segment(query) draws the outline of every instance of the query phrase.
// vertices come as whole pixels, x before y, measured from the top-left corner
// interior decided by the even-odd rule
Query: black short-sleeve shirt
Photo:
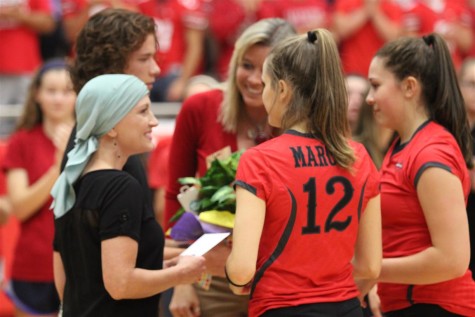
[[[164,240],[163,231],[156,221],[150,207],[147,206],[147,200],[142,187],[137,180],[127,173],[119,170],[101,170],[88,173],[79,179],[75,184],[76,200],[74,207],[62,217],[55,220],[55,231],[54,249],[61,254],[66,276],[63,304],[63,316],[150,316],[157,317],[158,295],[143,299],[125,300],[117,301],[111,298],[105,288],[102,277],[101,254],[101,241],[119,236],[128,236],[138,242],[138,250],[136,267],[153,270],[162,269]]]

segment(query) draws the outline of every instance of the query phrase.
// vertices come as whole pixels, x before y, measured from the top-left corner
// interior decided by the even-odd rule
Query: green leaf
[[[210,166],[205,175],[201,178],[189,177],[180,178],[179,181],[182,184],[193,185],[197,185],[200,187],[199,198],[195,203],[198,212],[214,210],[235,212],[235,192],[232,186],[234,181],[239,161],[243,151],[238,151],[231,154],[228,158],[221,160],[216,159],[212,161]]]
[[[201,182],[199,178],[191,177],[183,177],[178,179],[179,183],[183,185],[197,185],[201,186]]]
[[[227,204],[235,204],[236,199],[236,195],[233,189],[233,192],[228,195],[227,195],[224,197],[223,198],[220,202]]]
[[[218,174],[216,174],[211,176],[211,183],[216,186],[220,186],[219,187],[228,185],[231,181],[230,181],[228,176],[222,173]]]
[[[227,200],[229,195],[234,193],[234,191],[232,187],[228,186],[224,186],[220,188],[212,195],[212,196],[210,199],[211,201],[216,202],[221,202]]]
[[[200,199],[205,198],[209,198],[221,187],[217,186],[205,186],[200,189],[199,194]]]
[[[199,211],[204,211],[208,210],[213,209],[212,206],[216,203],[212,202],[209,198],[205,198],[200,201],[200,206]]]
[[[230,158],[227,163],[223,161],[217,160],[217,162],[220,166],[223,171],[225,176],[230,178],[234,178],[235,177],[235,173],[229,165],[230,165]]]

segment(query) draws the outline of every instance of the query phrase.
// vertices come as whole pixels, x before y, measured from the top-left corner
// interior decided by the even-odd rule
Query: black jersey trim
[[[239,186],[243,188],[252,193],[252,194],[257,196],[257,189],[253,186],[240,180],[236,180],[234,184],[234,189],[236,189],[236,186]]]
[[[437,162],[428,162],[421,166],[419,170],[417,172],[414,181],[414,187],[417,188],[417,185],[420,178],[423,172],[427,169],[433,167],[437,167],[445,170],[451,173],[452,173],[452,171],[450,167],[444,164]]]
[[[415,304],[414,303],[413,298],[413,291],[414,285],[409,285],[407,290],[406,297],[406,298],[411,305]]]
[[[305,133],[290,129],[284,132],[284,134],[286,134],[303,137],[313,139],[323,140],[320,134],[318,133],[308,133],[310,132]]]
[[[362,188],[359,199],[358,206],[358,211],[357,209],[358,215],[358,221],[360,220],[361,212],[363,201],[364,194],[366,185],[367,183],[367,178]]]
[[[407,144],[411,143],[410,142],[415,136],[420,131],[431,122],[431,120],[427,120],[419,126],[408,141],[402,144],[400,144],[401,140],[400,138],[397,142],[398,142],[394,148],[392,154],[391,152],[391,156],[403,150]]]
[[[296,203],[296,199],[288,187],[287,189],[291,199],[292,204],[289,218],[283,233],[275,249],[269,258],[256,273],[251,289],[250,294],[251,300],[254,291],[257,284],[263,276],[268,267],[270,267],[274,261],[278,260],[277,259],[283,251],[286,245],[290,238],[291,233],[292,233],[296,218],[297,208]]]

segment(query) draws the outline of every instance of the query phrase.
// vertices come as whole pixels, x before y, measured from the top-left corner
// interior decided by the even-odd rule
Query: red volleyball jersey
[[[389,258],[407,256],[417,253],[432,246],[431,239],[424,215],[417,196],[417,184],[420,177],[427,168],[434,167],[442,168],[449,171],[459,178],[462,184],[466,201],[470,187],[470,180],[464,159],[457,143],[453,137],[444,127],[429,121],[420,127],[408,143],[401,145],[397,145],[397,141],[392,145],[386,156],[381,169],[381,199],[383,234],[383,258]],[[468,269],[465,275],[456,279],[440,283],[428,285],[409,285],[386,283],[380,283],[378,289],[381,300],[383,311],[391,311],[405,308],[414,303],[425,303],[439,305],[449,311],[465,316],[475,316],[475,283],[472,279],[471,273]]]
[[[243,187],[265,201],[266,205],[265,223],[260,241],[256,269],[249,308],[249,317],[258,316],[269,309],[313,303],[342,301],[356,297],[358,292],[353,279],[353,269],[351,264],[358,230],[359,219],[369,199],[378,194],[378,173],[369,155],[361,144],[349,141],[355,152],[357,159],[353,167],[353,173],[336,165],[335,161],[323,143],[309,135],[290,130],[280,136],[248,150],[241,157],[236,178],[236,185]]]

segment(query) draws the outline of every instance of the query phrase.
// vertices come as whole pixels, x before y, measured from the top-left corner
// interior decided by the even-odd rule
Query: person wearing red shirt
[[[0,103],[5,104],[22,102],[24,97],[18,90],[8,91],[5,80],[12,76],[28,76],[29,79],[40,65],[42,61],[39,49],[38,38],[38,33],[46,33],[54,30],[54,22],[51,10],[50,2],[46,0],[13,0],[9,1],[1,1],[0,6],[0,48],[0,83],[2,87],[0,97]],[[10,101],[4,95],[8,93],[14,93],[15,94]],[[25,93],[28,84],[20,86],[25,88]],[[17,98],[22,98],[19,102]]]
[[[49,0],[8,0],[0,2],[0,104],[6,105],[19,105],[24,103],[32,76],[42,62],[40,50],[39,37],[39,33],[47,33],[54,30],[55,25]],[[14,128],[15,123],[14,120],[6,118],[0,118],[0,136],[7,137]]]
[[[173,123],[171,129],[166,128],[162,130],[157,129],[157,143],[154,149],[148,158],[147,165],[148,183],[150,188],[153,192],[153,203],[155,215],[158,222],[163,226],[165,226],[164,221],[165,199],[165,191],[168,184],[168,163],[173,131],[175,123],[173,119]],[[199,75],[191,78],[188,82],[185,92],[185,98],[187,98],[194,94],[204,92],[213,89],[215,89],[218,83],[214,78],[204,75]]]
[[[9,217],[11,212],[11,205],[6,193],[6,180],[5,173],[0,169],[0,285],[3,285],[9,277],[9,273],[11,269],[11,258],[9,252],[11,244],[15,239],[17,235],[14,235],[12,230],[7,230],[6,225],[11,218]],[[0,293],[0,315],[5,314],[13,315],[13,307],[11,301],[6,297],[4,293]],[[0,139],[0,165],[2,164],[3,158],[7,148],[7,142]]]
[[[381,274],[378,279],[378,291],[381,301],[381,308],[385,316],[475,316],[475,282],[468,267],[470,256],[470,243],[467,216],[465,208],[470,188],[469,168],[473,166],[470,129],[455,71],[446,42],[439,34],[433,33],[422,38],[404,38],[385,45],[372,60],[369,72],[370,90],[366,101],[372,107],[377,122],[397,132],[398,136],[388,151],[381,167],[381,200],[383,239],[383,257]]]
[[[52,253],[52,246],[54,231],[54,218],[50,210],[51,198],[49,193],[59,174],[59,167],[66,145],[68,137],[74,123],[74,103],[76,98],[70,77],[67,64],[62,60],[52,60],[42,66],[33,80],[27,102],[17,130],[10,138],[7,151],[2,166],[7,174],[7,182],[8,196],[12,205],[12,213],[20,222],[20,233],[14,255],[11,278],[6,294],[12,299],[18,313],[28,315],[47,315],[57,312],[59,308],[59,300],[54,284]]]
[[[364,146],[351,140],[350,128],[346,118],[347,98],[344,78],[336,44],[331,33],[324,29],[317,29],[282,42],[273,49],[265,61],[262,79],[264,84],[263,99],[271,125],[285,130],[283,134],[245,152],[240,159],[235,182],[236,192],[236,217],[233,232],[233,247],[225,268],[230,287],[237,294],[250,294],[249,317],[314,316],[330,316],[359,317],[363,314],[358,297],[359,293],[354,280],[378,277],[382,255],[381,244],[381,225],[378,172]]]
[[[472,17],[467,2],[464,0],[454,0],[450,1],[444,0],[424,0],[424,3],[436,14],[436,21],[434,25],[434,31],[442,35],[447,42],[454,64],[457,70],[461,65],[463,56],[469,52],[472,47],[474,39],[474,31],[472,25]]]
[[[475,163],[475,57],[471,58],[469,57],[464,60],[459,73],[459,79],[461,91],[464,98],[465,106],[471,130],[472,138],[472,148],[474,160]],[[470,231],[471,241],[471,253],[470,269],[472,272],[472,276],[475,280],[475,169],[470,169],[471,184],[471,188],[467,204],[467,213]]]
[[[71,43],[75,43],[77,36],[90,17],[99,12],[107,8],[126,9],[134,12],[138,11],[137,5],[139,0],[61,0],[61,5],[62,19],[66,36]]]
[[[281,17],[274,13],[274,9],[276,2],[272,0],[268,1],[256,0],[202,0],[204,10],[207,14],[209,22],[209,49],[208,53],[211,64],[211,74],[215,76],[218,80],[223,81],[227,79],[229,70],[228,68],[233,52],[235,43],[237,39],[245,29],[253,23],[263,18]]]
[[[185,87],[189,78],[201,71],[204,53],[204,37],[208,22],[206,15],[203,11],[200,0],[193,0],[189,1],[181,0],[150,0],[139,4],[139,8],[142,13],[153,18],[157,26],[157,37],[160,44],[158,48],[156,59],[161,69],[161,73],[153,87],[151,93],[152,101],[178,101],[182,99]]]
[[[472,26],[472,30],[475,30],[475,0],[468,0],[468,4],[471,16]],[[472,37],[472,45],[471,49],[467,55],[473,57],[475,57],[475,32],[473,32]]]
[[[260,18],[271,17],[279,17],[284,19],[293,25],[298,33],[304,33],[311,29],[320,28],[328,28],[331,21],[331,14],[329,2],[325,0],[265,0],[260,3],[261,8],[260,13]]]
[[[399,6],[402,12],[402,35],[411,36],[421,36],[430,33],[434,31],[434,26],[437,19],[435,12],[426,5],[423,1],[419,0],[396,0],[396,2]]]
[[[6,189],[6,180],[5,173],[0,169],[0,226],[6,223],[7,220],[11,211],[11,206],[8,198],[6,195],[7,190]],[[3,160],[7,147],[7,142],[0,139],[0,165]],[[0,242],[0,255],[2,255],[2,246]],[[0,284],[2,279],[0,272]],[[1,263],[0,266],[1,268]]]
[[[155,217],[159,224],[164,225],[164,201],[165,189],[168,182],[168,177],[167,164],[169,159],[169,155],[172,137],[169,135],[163,135],[159,137],[158,142],[148,159],[147,166],[148,183],[150,188],[154,192],[153,197],[153,201]]]
[[[199,175],[203,176],[206,171],[206,157],[228,146],[234,151],[249,148],[271,137],[271,129],[267,124],[267,114],[263,106],[261,94],[263,89],[261,80],[262,64],[272,46],[295,32],[292,26],[284,20],[275,18],[262,20],[253,24],[244,31],[236,43],[234,52],[230,64],[230,75],[223,89],[216,89],[194,95],[185,101],[177,118],[172,143],[168,168],[169,174],[169,181],[166,192],[165,223],[180,207],[177,197],[181,186],[177,180],[182,177]],[[176,314],[187,314],[198,317],[197,309],[201,311],[201,317],[212,317],[247,314],[247,299],[233,295],[228,288],[224,279],[214,276],[209,292],[196,287],[198,296],[189,285],[176,287],[170,309]],[[224,276],[224,262],[229,250],[220,263],[220,275]]]
[[[339,40],[340,53],[345,73],[349,74],[354,73],[366,76],[371,59],[376,52],[382,45],[388,41],[396,39],[401,33],[401,12],[398,6],[389,0],[337,0],[335,6],[332,30],[338,42]]]

